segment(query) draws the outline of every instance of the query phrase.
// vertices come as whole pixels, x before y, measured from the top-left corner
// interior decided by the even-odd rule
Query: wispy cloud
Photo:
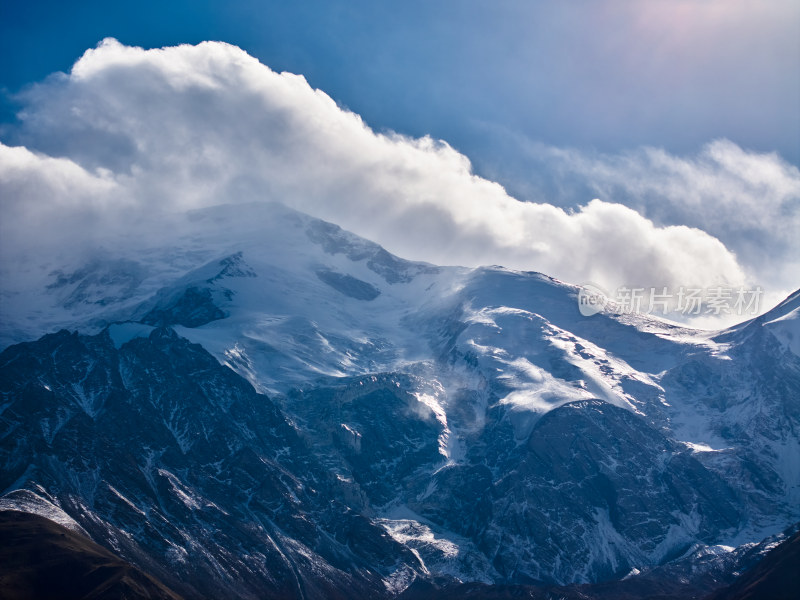
[[[581,195],[592,194],[611,202],[624,204],[662,225],[683,224],[706,231],[720,240],[733,252],[744,269],[769,287],[789,290],[800,283],[800,170],[774,153],[758,153],[746,151],[728,140],[717,140],[707,144],[696,154],[678,157],[656,148],[642,148],[618,154],[600,154],[571,149],[555,148],[518,139],[519,148],[536,170],[548,175],[539,182],[539,193],[547,193],[557,202],[567,202]]]

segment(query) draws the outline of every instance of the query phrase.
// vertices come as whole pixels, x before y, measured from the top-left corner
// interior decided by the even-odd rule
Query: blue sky
[[[101,2],[94,0],[21,2],[5,0],[0,5],[0,149],[14,178],[23,162],[31,168],[5,204],[20,207],[52,184],[55,171],[77,186],[66,198],[87,197],[98,206],[107,184],[147,207],[155,190],[186,188],[181,208],[221,200],[199,196],[191,181],[161,171],[159,164],[174,161],[177,173],[211,172],[235,161],[242,167],[226,181],[238,191],[243,181],[267,195],[271,188],[284,190],[291,205],[340,224],[408,258],[473,265],[488,262],[546,272],[576,283],[585,278],[612,284],[734,281],[765,286],[777,299],[800,286],[800,4],[794,0],[573,0],[568,2],[388,1],[252,1]],[[237,65],[243,57],[220,46],[161,54],[132,51],[201,42],[213,39],[235,45],[268,67],[228,77],[218,64]],[[284,118],[286,99],[292,98],[293,131],[270,129],[269,118]],[[201,76],[217,83],[210,89],[182,90],[183,76]],[[315,178],[340,192],[314,204]],[[273,166],[293,155],[296,180]],[[312,89],[322,89],[343,110],[331,111]],[[78,60],[90,77],[64,76]],[[306,84],[273,75],[284,71],[303,75]],[[418,227],[401,240],[396,222]],[[369,179],[375,151],[381,156],[379,174]],[[67,159],[71,166],[55,168],[45,157]],[[8,230],[25,230],[6,210]],[[359,115],[371,130],[366,134],[348,112]],[[516,200],[526,201],[523,215],[504,221],[517,212]],[[127,179],[135,166],[143,176],[134,185]],[[199,150],[214,144],[218,162]],[[109,36],[120,41],[88,52]],[[445,140],[447,148],[429,144],[423,137]],[[228,134],[232,131],[253,132],[250,140]],[[340,127],[342,139],[331,139],[328,129]],[[578,252],[584,236],[596,246]],[[140,101],[119,92],[127,85]],[[324,156],[327,164],[314,163],[308,156]]]
[[[532,2],[420,1],[391,2],[185,1],[166,2],[4,1],[0,18],[0,85],[12,92],[57,70],[67,70],[84,51],[110,35],[129,45],[152,47],[219,39],[239,46],[275,70],[302,73],[311,83],[365,118],[373,128],[443,138],[472,158],[479,172],[505,179],[524,196],[525,156],[519,152],[519,136],[534,142],[610,152],[646,145],[686,154],[717,138],[727,138],[742,147],[761,152],[775,151],[797,166],[800,159],[800,4],[775,0],[757,2],[698,0]]]

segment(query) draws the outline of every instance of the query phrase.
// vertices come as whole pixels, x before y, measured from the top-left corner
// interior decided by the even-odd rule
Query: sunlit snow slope
[[[407,262],[337,227],[274,204],[207,209],[165,225],[175,228],[174,245],[131,254],[124,243],[80,264],[43,266],[26,284],[5,292],[5,344],[30,340],[61,326],[93,334],[105,329],[117,353],[167,327],[206,350],[275,401],[336,484],[344,503],[411,553],[392,568],[375,568],[390,593],[402,591],[417,577],[445,576],[464,581],[565,583],[603,580],[671,561],[697,549],[756,542],[800,519],[800,307],[798,293],[760,318],[723,332],[695,331],[644,316],[580,315],[576,287],[542,275],[491,267],[471,269]],[[83,413],[96,420],[103,409],[92,406]],[[28,485],[23,477],[9,487]]]

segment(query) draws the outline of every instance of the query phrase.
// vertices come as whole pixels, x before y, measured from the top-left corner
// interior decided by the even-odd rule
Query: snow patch
[[[790,312],[764,324],[781,343],[787,350],[793,353],[797,356],[800,356],[800,306]]]
[[[0,498],[0,510],[10,510],[39,515],[86,537],[90,537],[88,533],[71,517],[58,506],[41,496],[29,490],[19,489],[11,492]]]
[[[716,449],[706,444],[702,443],[696,443],[685,441],[678,442],[684,445],[696,453],[717,452],[722,452],[730,448]]]

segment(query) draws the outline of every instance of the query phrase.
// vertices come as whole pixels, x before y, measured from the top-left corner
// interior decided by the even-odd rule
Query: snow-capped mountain
[[[491,267],[471,269],[406,262],[367,240],[277,204],[205,209],[165,225],[175,229],[174,244],[131,253],[125,244],[70,264],[45,266],[4,294],[4,353],[0,356],[2,504],[59,516],[187,596],[214,596],[224,589],[241,597],[345,597],[401,594],[415,582],[567,585],[642,576],[701,555],[732,566],[748,547],[800,520],[800,292],[757,319],[722,332],[697,331],[645,316],[601,313],[586,318],[578,311],[578,288],[541,275]],[[81,332],[45,335],[60,327]]]

